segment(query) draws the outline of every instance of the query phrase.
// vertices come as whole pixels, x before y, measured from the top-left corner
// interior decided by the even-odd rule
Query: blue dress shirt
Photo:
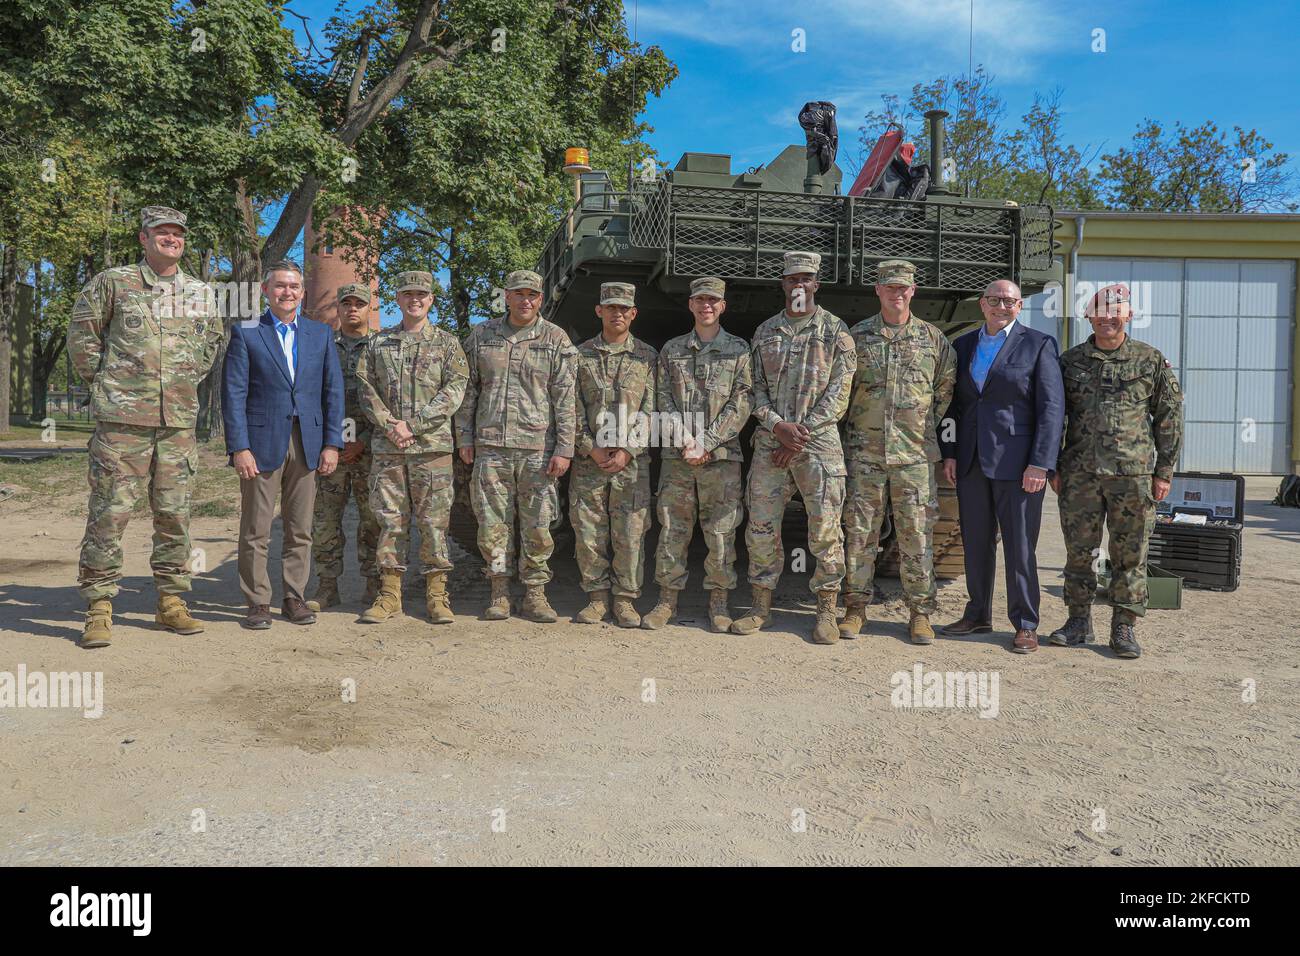
[[[1009,332],[1018,320],[1014,320],[995,335],[991,336],[986,332],[987,325],[981,325],[977,347],[971,362],[971,374],[978,390],[982,392],[988,373],[998,354],[1007,340]]]

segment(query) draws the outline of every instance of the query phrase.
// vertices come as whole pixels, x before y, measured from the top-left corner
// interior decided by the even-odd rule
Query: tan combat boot
[[[511,615],[510,594],[510,578],[503,576],[495,576],[490,578],[491,590],[491,600],[481,617],[485,620],[507,620]]]
[[[111,623],[112,607],[110,598],[101,598],[91,602],[86,613],[82,636],[79,641],[79,646],[83,648],[99,648],[111,645]]]
[[[716,633],[725,633],[729,631],[733,622],[728,605],[728,590],[716,589],[710,592],[709,614],[712,631]]]
[[[624,596],[614,598],[613,612],[617,626],[624,628],[639,628],[642,623],[642,618],[636,610],[631,599]]]
[[[865,604],[853,603],[847,603],[846,613],[839,627],[839,638],[844,639],[853,639],[858,636],[865,622]]]
[[[819,644],[832,644],[838,641],[839,633],[836,616],[836,610],[839,593],[837,589],[825,589],[818,592],[818,601],[816,621],[811,636],[813,642]]]
[[[529,620],[540,623],[551,623],[557,620],[556,611],[549,605],[543,585],[526,585],[524,597],[520,607],[520,615]]]
[[[589,604],[576,614],[576,622],[586,624],[596,624],[601,623],[609,612],[610,606],[610,592],[606,590],[599,590],[589,593]]]
[[[432,624],[449,624],[455,620],[450,606],[447,588],[447,570],[432,571],[426,575],[426,605],[429,618]]]
[[[179,596],[172,594],[166,594],[159,597],[156,614],[156,623],[178,634],[187,635],[201,633],[204,629],[203,625],[189,614],[186,604]]]
[[[367,576],[366,583],[362,601],[368,605],[373,603],[378,597],[380,590],[380,582],[378,576]]]
[[[339,605],[341,601],[337,585],[337,579],[332,577],[320,576],[317,587],[311,598],[304,603],[314,612],[318,612],[325,608]],[[373,597],[369,600],[373,602]]]
[[[927,645],[934,643],[935,633],[926,614],[918,611],[912,611],[909,624],[909,633],[912,644]]]
[[[679,591],[668,588],[662,588],[660,595],[659,602],[642,620],[640,626],[644,629],[658,629],[666,625],[676,614]]]
[[[752,589],[753,595],[753,605],[750,614],[733,622],[731,629],[732,633],[745,635],[753,633],[767,626],[770,620],[771,604],[773,593],[772,589],[754,585]]]
[[[402,613],[402,602],[401,593],[402,571],[385,569],[381,573],[381,585],[379,594],[375,601],[360,617],[360,622],[371,623],[382,623]]]

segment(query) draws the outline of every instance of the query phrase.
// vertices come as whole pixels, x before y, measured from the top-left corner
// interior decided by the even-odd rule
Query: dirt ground
[[[910,646],[896,581],[886,581],[864,637],[825,648],[806,642],[813,615],[806,573],[784,576],[773,627],[752,637],[707,632],[698,554],[683,606],[690,619],[658,632],[567,623],[582,603],[571,554],[559,559],[550,592],[562,623],[479,622],[487,591],[475,558],[459,562],[453,588],[456,624],[433,628],[412,581],[405,618],[381,627],[359,624],[361,583],[348,581],[344,607],[324,613],[316,626],[244,631],[235,568],[237,509],[234,477],[206,452],[193,535],[209,569],[196,577],[192,607],[209,629],[184,638],[154,628],[147,514],[131,523],[113,647],[98,652],[76,648],[83,607],[74,587],[85,506],[83,435],[59,460],[0,466],[0,480],[17,492],[0,503],[0,673],[102,670],[104,708],[97,720],[69,708],[0,708],[0,864],[1097,864],[1300,864],[1300,686],[1295,589],[1300,587],[1300,511],[1270,505],[1277,479],[1250,479],[1242,588],[1233,593],[1186,590],[1182,610],[1151,612],[1139,629],[1143,658],[1122,662],[1098,645],[1013,656],[1008,631]],[[997,683],[996,709],[894,707],[895,673],[974,671]],[[1045,632],[1060,624],[1062,545],[1054,498],[1049,491],[1040,552]],[[960,579],[941,587],[939,623],[958,617],[966,597]],[[657,593],[651,583],[639,604],[648,611]],[[732,605],[748,606],[743,582]]]

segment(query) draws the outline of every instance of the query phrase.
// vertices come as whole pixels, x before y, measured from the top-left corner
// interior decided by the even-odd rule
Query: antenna
[[[636,111],[635,107],[638,100],[638,60],[634,60],[632,70],[632,98],[630,114],[630,138],[628,160],[628,197],[630,203],[635,181],[635,161],[632,146],[636,139]],[[634,1],[634,16],[633,47],[637,48],[639,41],[639,0]]]

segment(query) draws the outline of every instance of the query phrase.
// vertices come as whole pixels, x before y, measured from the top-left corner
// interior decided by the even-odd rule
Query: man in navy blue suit
[[[979,301],[985,324],[955,340],[958,375],[953,400],[939,430],[944,476],[957,487],[969,600],[961,619],[942,628],[949,635],[990,632],[996,556],[995,532],[1001,530],[1011,624],[1016,632],[1010,649],[1019,654],[1038,649],[1039,595],[1036,555],[1045,485],[1056,464],[1063,428],[1064,394],[1056,340],[1017,321],[1023,303],[1017,284],[1003,279],[990,284]]]
[[[324,477],[334,472],[343,443],[344,382],[330,327],[301,316],[298,310],[304,293],[302,272],[295,263],[285,261],[272,264],[263,275],[262,291],[270,306],[257,321],[234,325],[223,369],[223,412],[227,449],[241,482],[241,515],[238,557],[240,585],[249,609],[244,626],[257,629],[270,628],[271,583],[266,569],[277,490],[281,497],[283,616],[294,624],[312,624],[316,618],[303,599],[310,572],[316,470]]]

